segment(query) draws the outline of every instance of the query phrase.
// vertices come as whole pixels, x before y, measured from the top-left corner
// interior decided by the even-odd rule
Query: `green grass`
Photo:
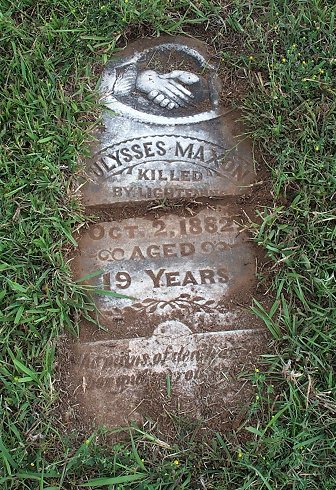
[[[166,489],[301,489],[332,490],[336,488],[335,387],[336,344],[335,285],[336,108],[335,85],[336,58],[335,21],[336,8],[333,1],[234,1],[225,7],[224,2],[143,0],[115,1],[57,0],[0,0],[1,153],[0,256],[1,291],[0,336],[1,359],[0,364],[0,487],[4,489],[74,489],[91,480],[90,488],[161,490]],[[274,206],[259,209],[260,223],[252,226],[256,241],[266,249],[270,261],[274,304],[269,312],[256,303],[254,309],[274,334],[274,354],[265,359],[264,371],[251,375],[258,392],[245,425],[232,434],[213,434],[213,441],[199,443],[196,427],[174,419],[177,437],[167,445],[155,433],[134,431],[129,444],[108,445],[109,434],[67,434],[53,416],[58,397],[53,372],[56,339],[63,331],[78,332],[78,312],[87,313],[91,307],[82,288],[71,281],[68,263],[73,231],[85,221],[75,194],[79,158],[86,155],[91,132],[99,116],[94,91],[99,71],[118,45],[124,45],[127,37],[187,31],[214,42],[229,76],[240,81],[243,94],[234,104],[243,106],[246,125],[272,174]]]

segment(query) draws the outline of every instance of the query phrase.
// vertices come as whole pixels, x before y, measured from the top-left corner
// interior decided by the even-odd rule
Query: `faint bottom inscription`
[[[78,343],[76,347],[77,362],[75,375],[77,386],[76,392],[80,402],[85,407],[85,411],[99,423],[114,426],[122,425],[132,420],[141,421],[145,415],[151,417],[151,400],[176,399],[180,407],[193,408],[193,415],[206,417],[211,405],[219,402],[225,409],[246,401],[244,394],[246,381],[240,374],[250,370],[262,349],[264,334],[262,330],[236,330],[221,332],[194,334],[184,323],[174,320],[162,323],[156,328],[151,337]]]

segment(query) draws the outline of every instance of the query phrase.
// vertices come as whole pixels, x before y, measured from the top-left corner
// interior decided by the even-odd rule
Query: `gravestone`
[[[177,37],[142,41],[132,45],[106,66],[101,81],[102,99],[108,110],[104,113],[104,127],[97,136],[97,143],[87,164],[87,181],[83,187],[83,202],[91,210],[105,208],[105,219],[89,226],[78,238],[78,249],[72,264],[75,277],[86,281],[93,289],[100,330],[83,319],[80,338],[73,348],[74,363],[71,375],[79,404],[96,422],[114,426],[122,425],[134,419],[141,422],[146,415],[155,419],[155,401],[172,398],[191,415],[203,417],[221,417],[225,411],[235,412],[248,403],[250,391],[240,373],[251,369],[264,349],[265,332],[247,309],[256,283],[255,276],[256,253],[241,223],[241,211],[237,203],[238,197],[251,191],[255,178],[249,142],[243,136],[233,113],[220,104],[221,89],[214,62],[206,46],[194,40]],[[198,208],[190,209],[186,202],[203,197]],[[149,211],[148,201],[159,201],[156,213]],[[128,216],[126,204],[130,204],[139,212]],[[233,300],[243,293],[247,296],[242,303]],[[166,200],[173,204],[165,211]],[[113,212],[114,219],[109,219],[109,211]],[[173,205],[183,199],[184,205]]]

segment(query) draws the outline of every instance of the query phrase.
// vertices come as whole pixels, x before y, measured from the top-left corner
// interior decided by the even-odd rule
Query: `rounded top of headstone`
[[[187,124],[212,119],[220,115],[218,110],[219,100],[220,83],[216,73],[216,67],[211,61],[208,47],[203,43],[183,37],[162,37],[154,39],[146,39],[133,43],[127,48],[119,56],[108,63],[103,73],[100,88],[102,99],[106,106],[115,112],[134,119],[159,124]]]
[[[168,337],[172,338],[176,336],[180,337],[183,336],[188,336],[192,334],[192,331],[184,324],[180,322],[175,320],[170,320],[172,321],[167,321],[162,323],[157,326],[153,333],[153,336]]]

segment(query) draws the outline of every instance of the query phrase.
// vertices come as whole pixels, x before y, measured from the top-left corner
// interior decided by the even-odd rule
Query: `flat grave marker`
[[[91,210],[102,207],[121,217],[91,224],[78,237],[78,249],[72,263],[74,277],[90,285],[97,309],[100,330],[83,318],[80,339],[71,348],[73,362],[68,379],[82,412],[101,424],[115,427],[135,420],[141,423],[147,415],[156,421],[170,399],[188,415],[221,421],[229,413],[231,418],[247,406],[251,396],[251,388],[240,372],[251,370],[265,350],[265,330],[248,309],[255,284],[256,252],[237,215],[237,198],[252,191],[255,179],[250,144],[240,133],[234,114],[219,103],[221,89],[214,62],[205,45],[186,38],[177,37],[143,41],[133,44],[105,67],[100,88],[105,106],[104,127],[99,133],[92,157],[87,163],[88,182],[82,187],[83,203]],[[145,201],[191,199],[203,197],[198,209],[177,213],[174,207],[156,217],[146,211]],[[129,203],[140,217],[127,217]],[[232,300],[242,293],[243,304]]]

